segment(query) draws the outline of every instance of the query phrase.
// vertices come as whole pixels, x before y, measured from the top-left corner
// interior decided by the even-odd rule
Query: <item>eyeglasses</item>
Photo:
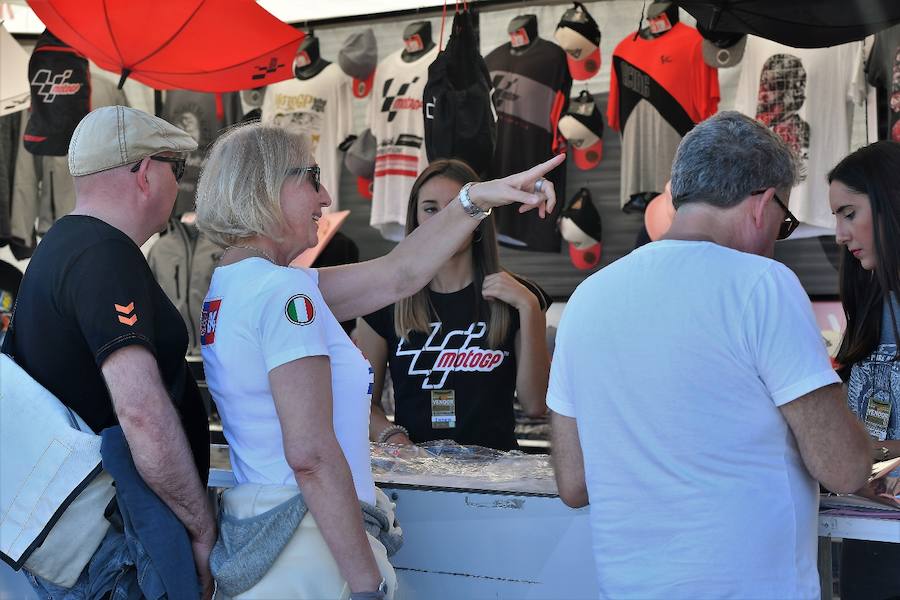
[[[298,176],[302,177],[305,173],[310,173],[310,180],[316,192],[319,193],[320,189],[320,182],[321,170],[318,165],[314,165],[314,166],[290,168],[287,172],[286,176]]]
[[[170,163],[176,181],[180,181],[184,174],[186,162],[185,157],[171,157],[150,155],[147,159]],[[138,171],[142,162],[142,159],[129,170],[134,173]]]
[[[778,197],[777,192],[772,196],[778,205],[785,213],[785,219],[780,225],[777,240],[783,240],[789,237],[797,228],[800,224],[800,222],[791,212],[785,203]],[[759,190],[751,193],[751,195],[757,195],[765,193],[766,190]]]

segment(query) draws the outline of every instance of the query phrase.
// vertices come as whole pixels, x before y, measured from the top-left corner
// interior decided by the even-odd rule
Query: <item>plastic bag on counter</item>
[[[409,446],[371,443],[371,458],[373,475],[378,483],[395,483],[425,487],[468,490],[480,490],[547,495],[557,495],[557,489],[549,455],[526,454],[519,451],[506,452],[478,446],[464,446],[449,440],[440,440]]]

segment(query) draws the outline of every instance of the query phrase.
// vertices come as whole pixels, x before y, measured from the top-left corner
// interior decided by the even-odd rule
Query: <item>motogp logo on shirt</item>
[[[404,96],[412,85],[418,81],[420,77],[416,76],[409,82],[401,84],[395,96],[390,94],[391,89],[395,80],[392,78],[385,81],[382,93],[383,100],[381,112],[388,112],[387,122],[392,122],[399,111],[404,110],[422,111],[423,102],[421,98],[407,97]]]
[[[40,69],[35,74],[29,85],[38,88],[35,94],[41,97],[44,103],[53,103],[57,95],[74,95],[78,93],[82,87],[82,83],[67,83],[73,72],[73,69],[68,69],[57,75],[53,75],[49,69]]]
[[[396,356],[413,356],[407,373],[412,376],[420,375],[424,377],[421,389],[442,389],[450,372],[454,371],[473,372],[491,372],[501,365],[506,355],[502,350],[483,349],[472,342],[483,339],[487,330],[486,322],[474,322],[465,330],[455,330],[446,333],[440,343],[435,343],[441,325],[440,321],[429,324],[432,331],[421,349],[403,349],[404,339],[399,341]],[[459,347],[448,347],[455,338],[462,338]]]

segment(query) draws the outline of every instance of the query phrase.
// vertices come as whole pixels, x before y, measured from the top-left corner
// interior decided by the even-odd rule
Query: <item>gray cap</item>
[[[357,79],[366,79],[376,68],[378,59],[376,39],[372,28],[367,28],[362,31],[351,34],[345,41],[344,45],[338,54],[338,62],[341,69],[348,75]]]
[[[338,54],[338,62],[340,67],[346,74],[354,79],[354,86],[353,90],[356,97],[365,97],[371,89],[372,79],[378,62],[377,43],[372,28],[367,28],[362,31],[351,34],[345,41],[344,45]]]
[[[199,146],[189,134],[164,120],[132,108],[121,106],[106,106],[88,113],[75,128],[68,148],[68,166],[72,176],[83,176],[137,162],[146,157],[168,151],[178,153],[194,151]]]
[[[348,149],[345,156],[344,162],[348,170],[357,177],[372,178],[374,174],[376,157],[377,143],[375,138],[370,129],[367,129],[362,132]]]
[[[743,35],[738,38],[733,43],[721,42],[716,42],[709,39],[704,39],[702,43],[702,53],[704,62],[709,66],[715,68],[727,68],[737,65],[741,60],[746,46],[747,36]]]

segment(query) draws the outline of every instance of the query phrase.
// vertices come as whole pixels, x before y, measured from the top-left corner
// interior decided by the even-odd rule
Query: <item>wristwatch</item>
[[[469,190],[476,182],[470,182],[464,185],[457,196],[463,208],[468,215],[478,220],[482,220],[491,214],[493,208],[491,208],[486,211],[474,204],[469,197]]]
[[[376,591],[372,592],[365,592],[351,593],[350,600],[383,600],[387,599],[388,589],[387,583],[383,577]]]
[[[890,450],[885,446],[883,446],[878,449],[880,453],[878,460],[883,461],[888,460],[888,459],[890,455]]]

